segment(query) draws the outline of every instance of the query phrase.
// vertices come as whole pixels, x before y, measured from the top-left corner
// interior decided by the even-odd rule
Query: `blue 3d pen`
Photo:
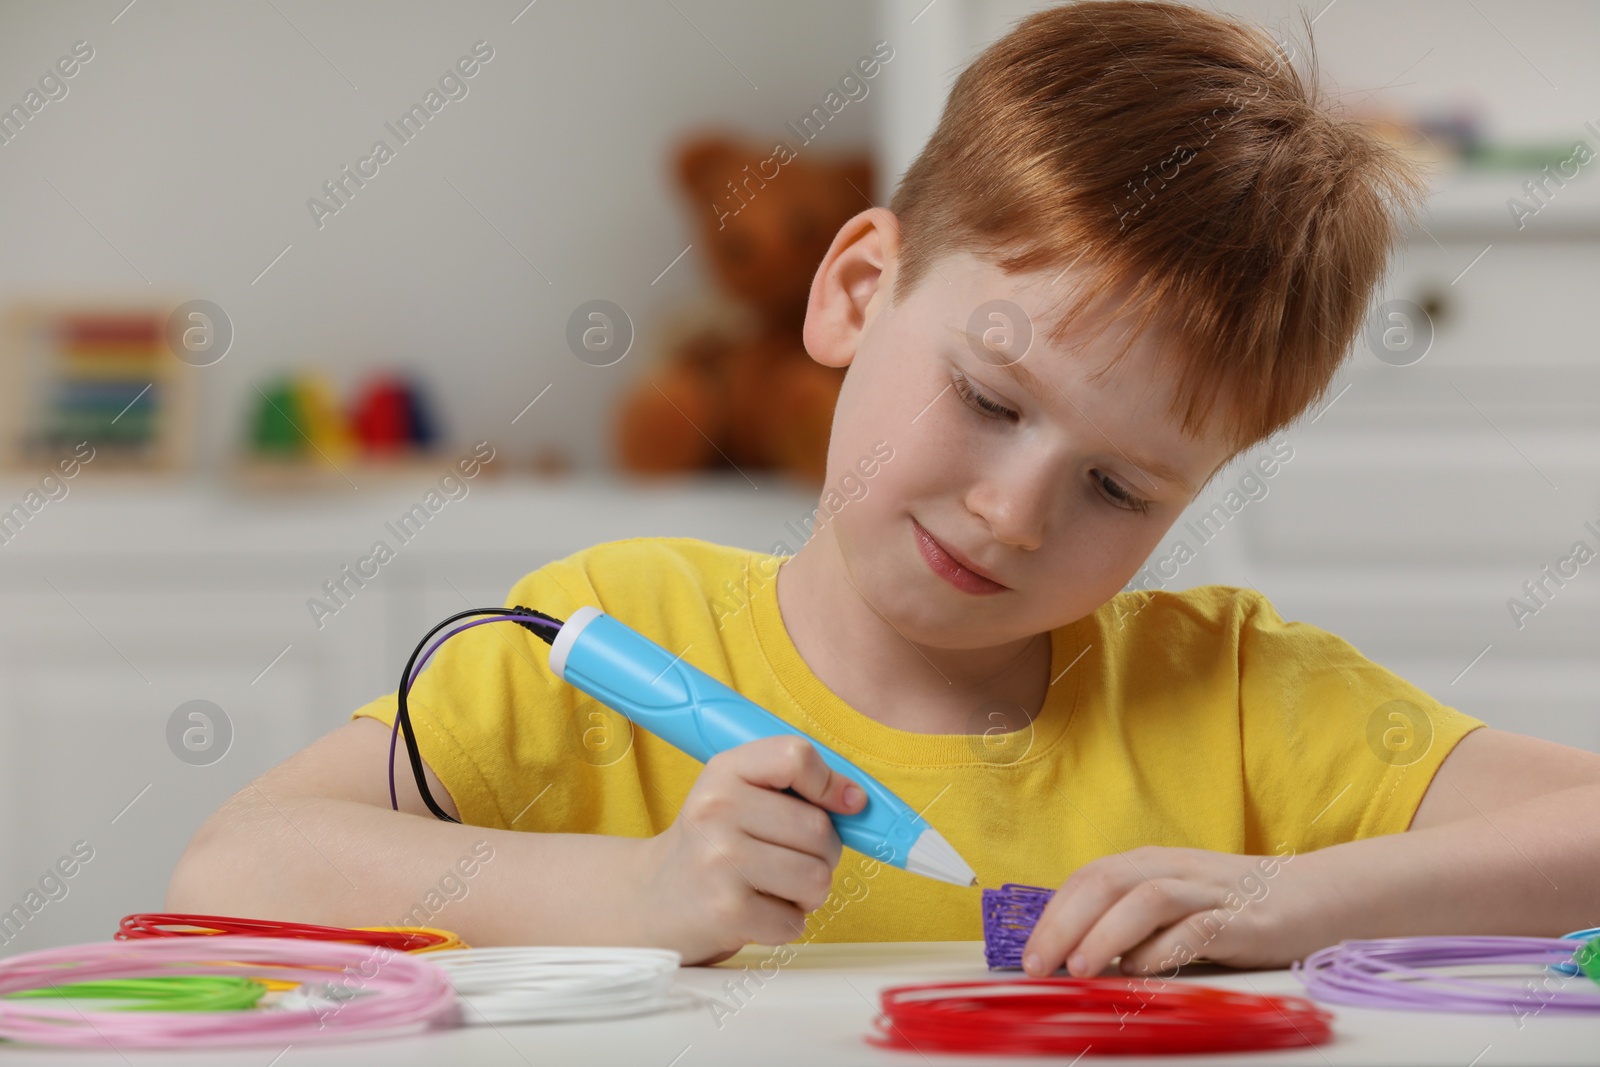
[[[853,763],[594,606],[580,606],[565,622],[520,605],[510,608],[465,610],[438,624],[418,644],[402,674],[390,752],[389,779],[392,809],[400,810],[394,782],[394,742],[403,731],[421,799],[437,818],[454,822],[429,793],[407,706],[407,692],[428,660],[447,638],[474,626],[497,621],[515,621],[551,644],[549,661],[552,673],[704,764],[721,751],[770,735],[804,736],[831,768],[862,787],[868,800],[860,811],[852,814],[828,812],[843,844],[890,865],[964,888],[978,884],[974,873],[952,846],[909,805]],[[488,616],[457,626],[423,653],[424,646],[441,630],[470,616]]]
[[[760,738],[784,734],[806,737],[830,768],[852,779],[866,792],[867,802],[857,813],[828,813],[844,845],[895,867],[963,887],[977,885],[975,874],[949,843],[904,801],[847,759],[599,609],[583,605],[566,620],[552,643],[549,660],[553,673],[704,764],[720,751]]]

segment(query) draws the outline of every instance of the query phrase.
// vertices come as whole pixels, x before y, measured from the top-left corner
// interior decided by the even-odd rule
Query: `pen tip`
[[[905,869],[913,873],[921,874],[960,887],[970,887],[975,884],[976,874],[935,829],[929,827],[923,830],[913,845],[905,863]]]

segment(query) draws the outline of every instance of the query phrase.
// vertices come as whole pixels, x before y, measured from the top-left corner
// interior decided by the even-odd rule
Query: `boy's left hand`
[[[1069,974],[1079,977],[1097,975],[1119,954],[1123,974],[1166,973],[1198,957],[1238,967],[1279,967],[1338,940],[1324,935],[1329,919],[1324,882],[1315,877],[1310,855],[1249,856],[1189,848],[1147,846],[1093,860],[1073,873],[1048,903],[1024,948],[1024,971],[1035,978],[1052,974],[1066,961]]]

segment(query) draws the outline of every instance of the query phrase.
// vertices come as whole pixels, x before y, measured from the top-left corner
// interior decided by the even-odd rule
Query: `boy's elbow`
[[[212,814],[193,835],[178,861],[169,880],[164,907],[167,912],[218,914],[224,913],[216,905],[216,872],[219,865],[220,839],[223,835],[216,824],[226,810],[226,806]]]
[[[178,861],[169,880],[164,907],[166,911],[195,914],[242,914],[232,909],[229,876],[250,878],[248,867],[229,855],[237,849],[251,819],[247,790],[232,797],[208,817],[195,832]]]
[[[164,910],[170,913],[209,914],[221,913],[214,906],[205,883],[208,865],[198,832],[180,858],[169,881],[164,902]]]
[[[306,815],[335,838],[352,829],[346,818],[356,805],[388,807],[388,796],[381,774],[351,776],[351,766],[381,767],[388,754],[389,729],[371,718],[349,722],[267,771],[233,795],[200,825],[174,868],[167,888],[166,905],[168,911],[235,916],[304,913],[307,901],[325,894],[327,876],[337,870],[298,825]],[[299,862],[315,847],[310,872]],[[336,844],[323,846],[337,853]]]

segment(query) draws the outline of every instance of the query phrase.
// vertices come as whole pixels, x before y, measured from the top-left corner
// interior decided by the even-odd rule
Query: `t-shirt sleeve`
[[[1256,854],[1275,852],[1285,841],[1301,852],[1407,829],[1437,770],[1461,738],[1484,723],[1440,702],[1428,693],[1366,657],[1346,640],[1310,624],[1285,621],[1265,597],[1248,591],[1238,639],[1239,709],[1249,852]]]
[[[407,706],[420,754],[448,791],[464,823],[505,829],[558,831],[572,829],[565,817],[583,806],[582,781],[571,766],[577,691],[551,674],[548,662],[550,646],[540,637],[512,621],[495,621],[472,627],[443,642],[409,690]],[[563,620],[594,597],[580,570],[560,559],[524,576],[513,586],[502,607],[522,605]],[[354,710],[352,717],[370,716],[393,728],[397,697],[393,691]],[[402,736],[395,751],[395,775],[412,775]]]

